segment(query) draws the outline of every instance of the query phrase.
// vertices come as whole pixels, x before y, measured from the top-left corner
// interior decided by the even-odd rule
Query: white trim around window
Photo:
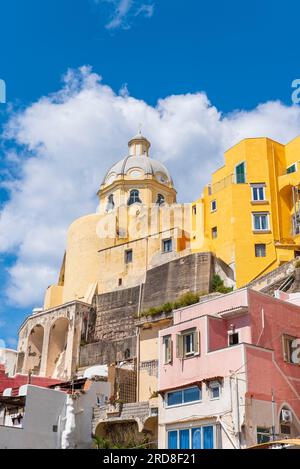
[[[252,228],[254,232],[265,232],[270,231],[270,216],[269,212],[252,212]]]
[[[265,186],[265,184],[263,183],[258,183],[254,184],[251,184],[251,190],[252,198],[252,202],[261,202],[266,201]]]

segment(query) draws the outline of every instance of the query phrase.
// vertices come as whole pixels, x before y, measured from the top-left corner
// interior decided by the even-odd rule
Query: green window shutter
[[[245,163],[242,163],[236,166],[236,183],[241,184],[246,182],[245,173]]]
[[[176,337],[176,352],[177,358],[183,358],[183,336],[180,334],[179,333]]]

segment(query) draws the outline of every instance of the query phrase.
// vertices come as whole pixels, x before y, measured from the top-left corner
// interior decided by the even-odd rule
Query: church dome
[[[112,184],[118,177],[125,177],[128,179],[143,179],[149,175],[156,179],[160,183],[169,186],[173,186],[173,182],[170,174],[167,168],[160,162],[149,157],[148,154],[150,146],[150,142],[140,134],[137,135],[129,141],[129,155],[112,166],[107,172],[102,184],[106,186]]]

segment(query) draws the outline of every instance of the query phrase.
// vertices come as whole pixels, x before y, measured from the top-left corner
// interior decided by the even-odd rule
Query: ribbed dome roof
[[[171,176],[167,168],[160,162],[149,157],[145,155],[139,156],[128,156],[123,159],[112,166],[107,173],[104,179],[102,184],[109,184],[113,182],[116,177],[121,176],[132,176],[133,179],[143,178],[144,175],[151,175],[157,178],[159,182],[167,184],[173,184]]]

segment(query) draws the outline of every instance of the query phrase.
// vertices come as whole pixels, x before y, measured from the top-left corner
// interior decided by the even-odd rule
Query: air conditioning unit
[[[292,413],[291,411],[286,409],[282,409],[281,414],[281,421],[285,423],[292,423]]]

